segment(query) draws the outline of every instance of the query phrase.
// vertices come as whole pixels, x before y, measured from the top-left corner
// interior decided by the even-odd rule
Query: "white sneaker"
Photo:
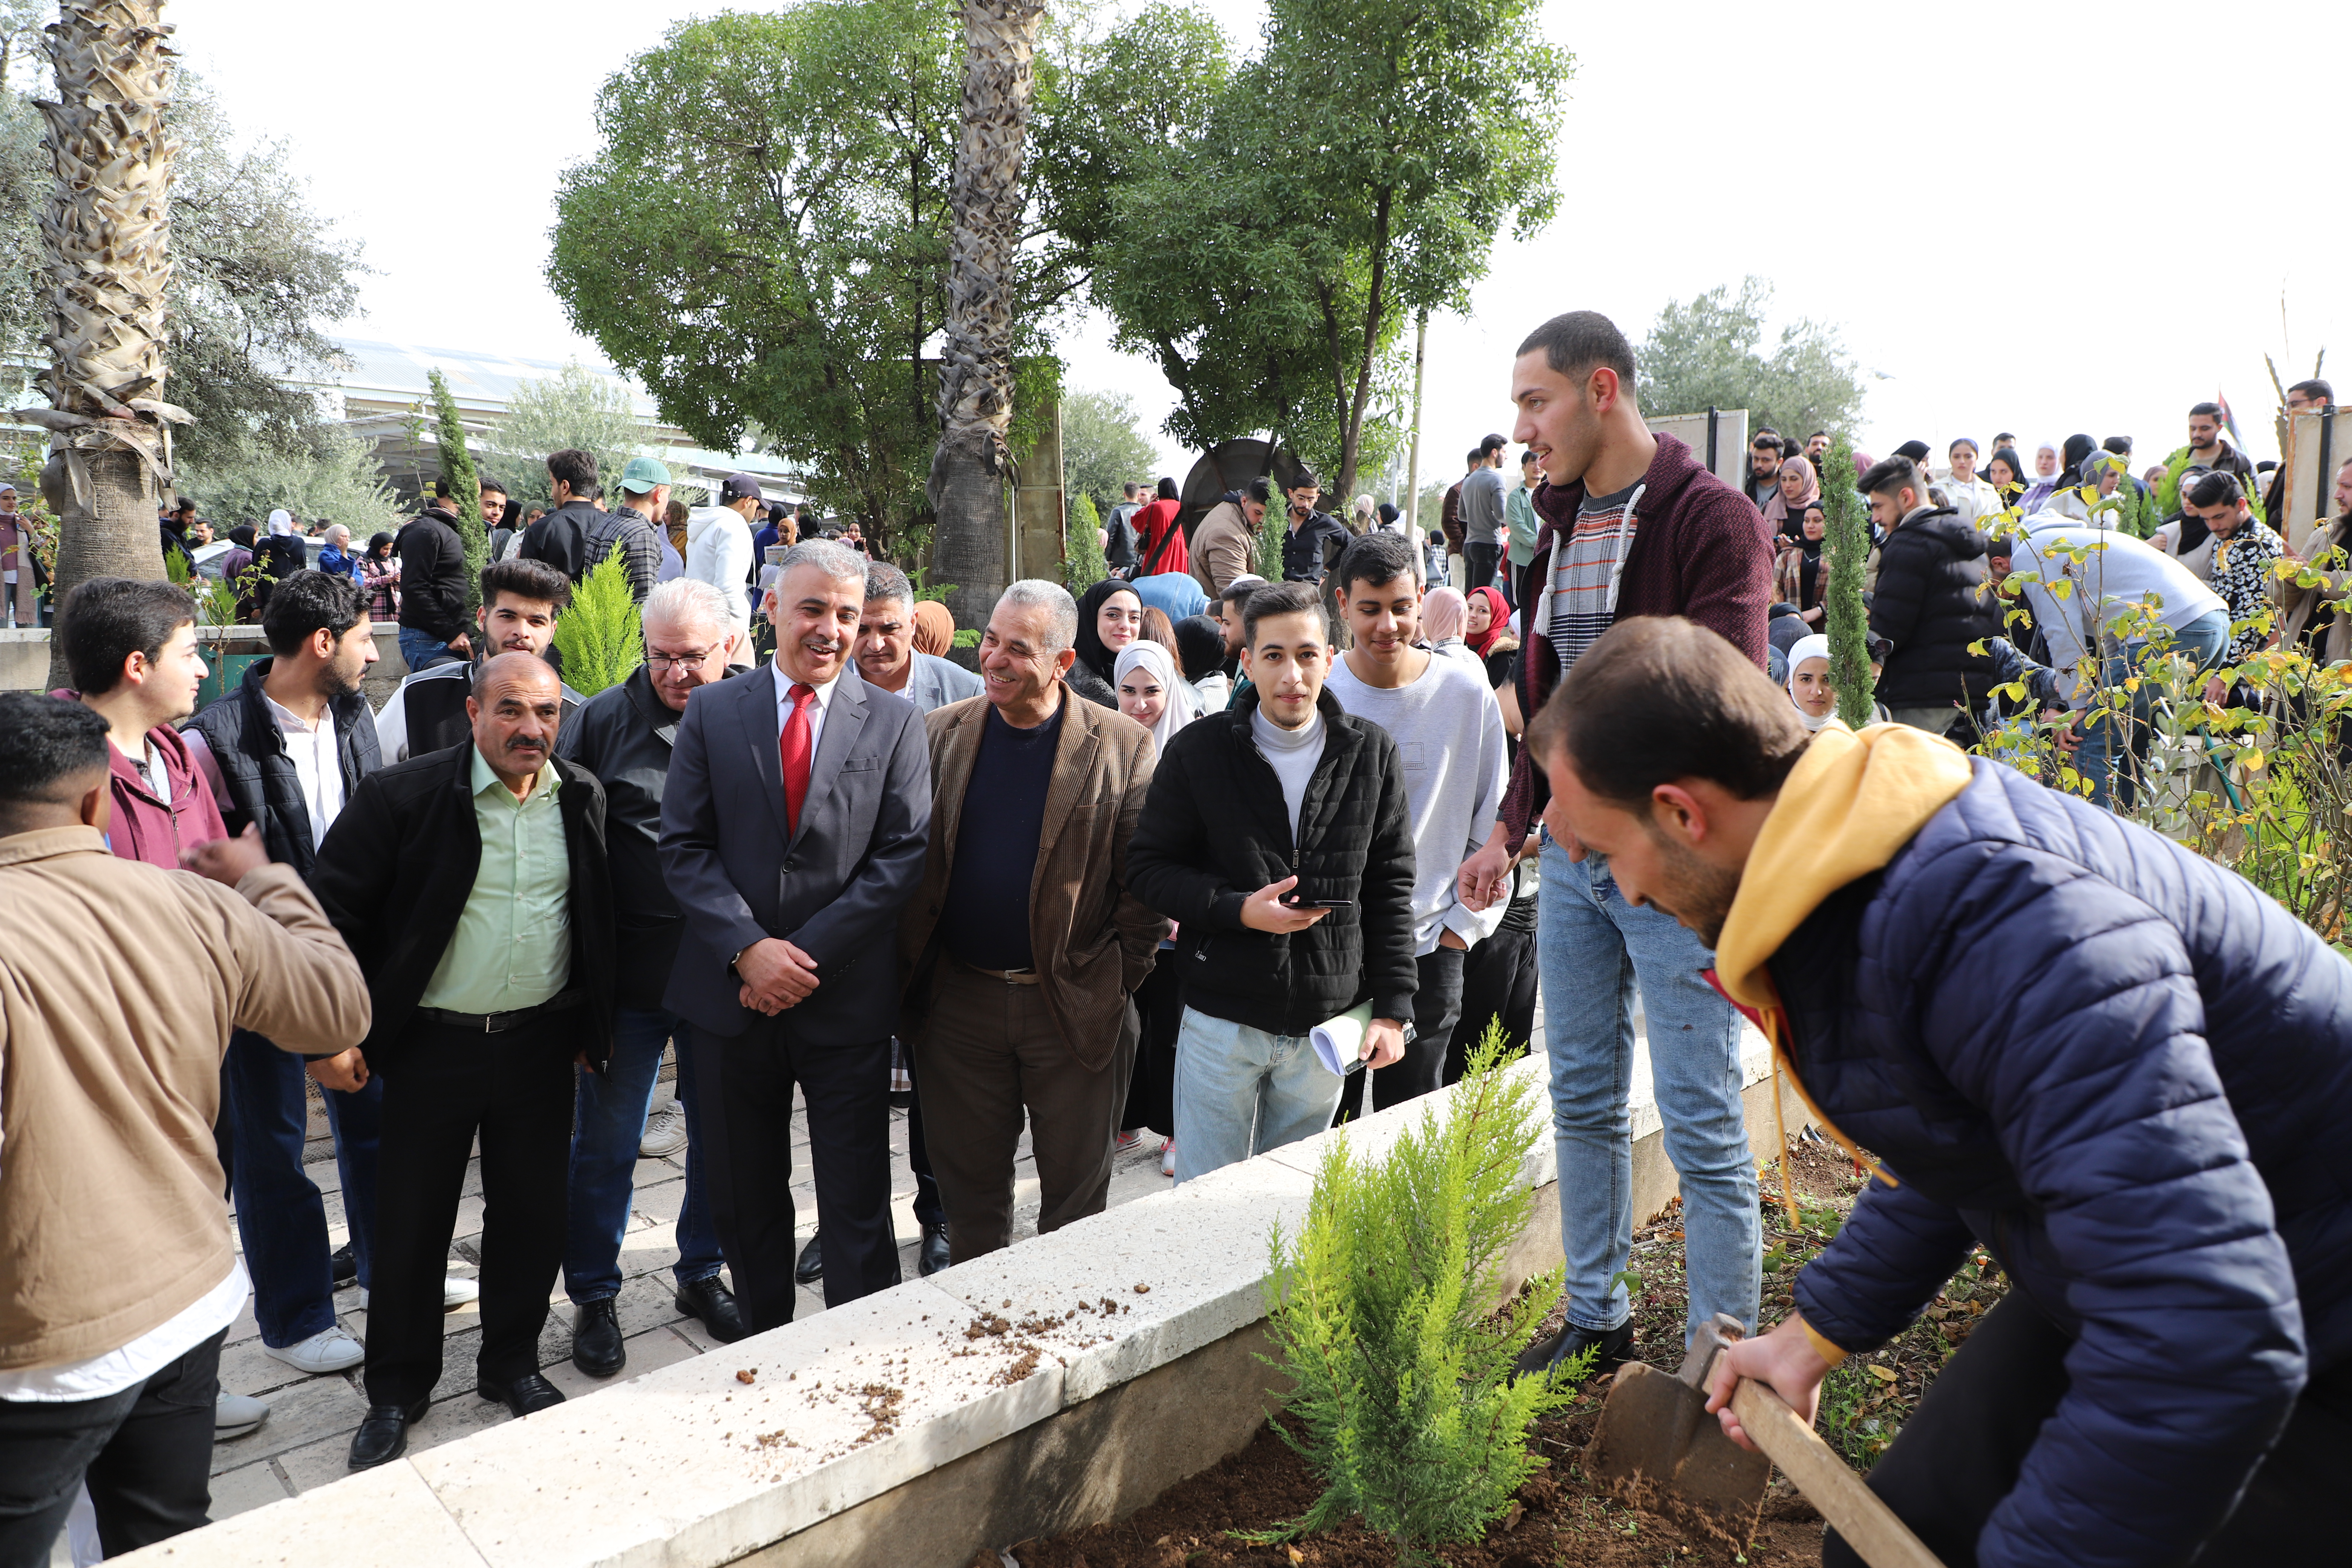
[[[362,1363],[365,1352],[361,1342],[338,1327],[331,1327],[296,1344],[283,1348],[264,1346],[267,1355],[304,1373],[314,1375],[343,1371]]]
[[[1171,1137],[1163,1143],[1161,1164],[1162,1174],[1173,1178],[1175,1164],[1175,1140]]]
[[[225,1440],[243,1436],[257,1429],[267,1420],[271,1407],[260,1399],[221,1392],[216,1395],[215,1439]]]
[[[445,1275],[444,1310],[452,1310],[478,1300],[479,1296],[479,1283],[472,1278]],[[366,1287],[359,1290],[359,1305],[362,1310],[368,1309],[370,1291]]]
[[[677,1154],[684,1149],[688,1141],[685,1115],[682,1108],[674,1101],[654,1112],[648,1119],[640,1144],[640,1155],[646,1158],[663,1158]]]

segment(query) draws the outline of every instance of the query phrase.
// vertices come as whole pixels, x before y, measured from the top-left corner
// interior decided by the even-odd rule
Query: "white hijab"
[[[275,536],[285,537],[293,534],[291,512],[284,509],[276,509],[269,512],[267,521],[268,532]]]
[[[1787,658],[1789,666],[1788,685],[1792,702],[1795,703],[1795,684],[1800,666],[1804,660],[1814,658],[1830,659],[1830,642],[1825,635],[1814,634],[1798,639],[1788,651]],[[1817,732],[1833,714],[1816,718],[1798,704],[1797,712],[1805,728],[1811,732]]]
[[[1173,734],[1201,715],[1201,698],[1192,684],[1178,678],[1172,658],[1159,643],[1140,638],[1123,648],[1116,659],[1112,683],[1115,692],[1129,672],[1141,666],[1160,686],[1164,696],[1161,712],[1151,727],[1156,750],[1163,753]]]

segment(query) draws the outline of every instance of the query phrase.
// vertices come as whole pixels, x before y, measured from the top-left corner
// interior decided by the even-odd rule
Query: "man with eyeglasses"
[[[698,578],[683,577],[658,584],[641,611],[646,660],[627,679],[586,701],[561,731],[555,754],[592,772],[606,789],[605,848],[614,892],[615,976],[613,1052],[604,1073],[578,1071],[576,1124],[572,1147],[563,1272],[566,1293],[575,1306],[572,1363],[590,1377],[609,1378],[622,1371],[628,1358],[615,1304],[624,1279],[619,1260],[632,1210],[634,1177],[666,1045],[678,1039],[677,1098],[686,1115],[685,1189],[676,1229],[675,1304],[722,1343],[741,1338],[745,1328],[735,1298],[719,1277],[723,1258],[709,1204],[692,1060],[682,1020],[661,1004],[686,922],[664,879],[656,853],[662,798],[679,720],[697,689],[727,677],[740,633],[724,591]]]

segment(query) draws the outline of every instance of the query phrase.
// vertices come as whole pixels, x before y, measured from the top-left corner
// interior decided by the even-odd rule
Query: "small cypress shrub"
[[[626,680],[644,660],[640,610],[634,595],[622,551],[614,550],[587,574],[558,622],[554,642],[562,656],[564,680],[585,698]]]
[[[1102,524],[1093,499],[1080,491],[1071,499],[1066,514],[1064,585],[1076,597],[1108,575],[1108,564],[1097,535]]]
[[[1545,1129],[1532,1079],[1509,1074],[1503,1032],[1490,1024],[1443,1117],[1433,1103],[1385,1158],[1351,1159],[1342,1139],[1327,1152],[1302,1229],[1290,1238],[1275,1230],[1267,1292],[1270,1332],[1282,1355],[1268,1359],[1296,1382],[1288,1408],[1303,1433],[1277,1429],[1322,1477],[1326,1489],[1304,1515],[1258,1540],[1281,1540],[1355,1516],[1395,1542],[1400,1562],[1417,1562],[1427,1545],[1477,1540],[1507,1509],[1516,1489],[1547,1462],[1529,1451],[1528,1432],[1535,1419],[1567,1404],[1591,1357],[1548,1377],[1511,1378],[1516,1357],[1561,1296],[1562,1272],[1554,1270],[1498,1308],[1499,1266],[1533,1214],[1534,1195],[1521,1181],[1522,1158]]]
[[[1870,539],[1866,500],[1859,490],[1852,444],[1843,435],[1833,437],[1820,478],[1825,517],[1823,553],[1829,578],[1824,593],[1825,627],[1831,647],[1830,677],[1838,698],[1837,718],[1857,731],[1871,722],[1874,695],[1869,668],[1867,612],[1863,600]]]
[[[446,480],[459,510],[455,526],[464,546],[468,611],[479,609],[481,602],[480,575],[487,563],[488,536],[480,513],[479,478],[467,446],[458,410],[442,372],[436,367],[427,371],[436,413],[436,435],[443,479]]]
[[[1261,522],[1253,570],[1271,583],[1284,581],[1284,549],[1289,533],[1287,497],[1277,488],[1270,488],[1271,498]],[[1273,477],[1269,472],[1269,486],[1275,487]]]

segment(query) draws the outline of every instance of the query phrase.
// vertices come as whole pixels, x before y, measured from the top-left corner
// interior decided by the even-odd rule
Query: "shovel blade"
[[[1770,1472],[1769,1458],[1740,1447],[1724,1434],[1717,1419],[1705,1411],[1705,1394],[1679,1379],[1635,1362],[1618,1372],[1585,1461],[1592,1476],[1630,1502],[1686,1519],[1735,1545],[1753,1539]]]

